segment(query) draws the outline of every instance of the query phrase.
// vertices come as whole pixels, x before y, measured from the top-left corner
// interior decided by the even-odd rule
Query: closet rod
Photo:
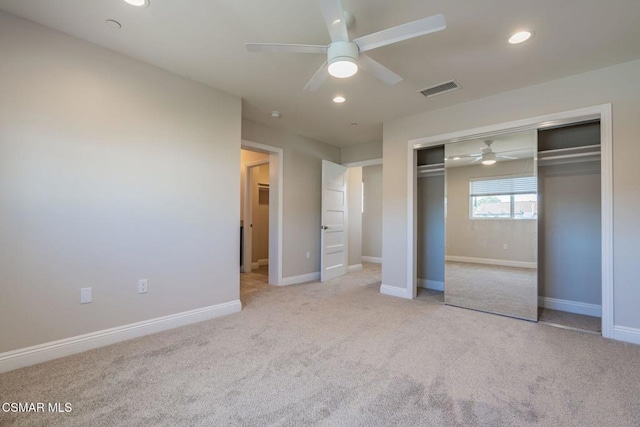
[[[445,171],[445,168],[440,168],[436,169],[419,170],[417,175],[423,174],[427,174],[437,172],[441,172]]]
[[[548,150],[538,151],[538,154],[554,153],[567,152],[567,151],[582,150],[593,148],[598,148],[598,152],[599,152],[600,144],[595,144],[593,145],[589,145],[573,147],[566,148],[552,149]]]
[[[571,154],[552,156],[538,158],[538,162],[547,160],[566,159],[573,158],[586,157],[590,156],[591,157],[600,156],[600,152],[591,152],[587,153],[583,153]]]

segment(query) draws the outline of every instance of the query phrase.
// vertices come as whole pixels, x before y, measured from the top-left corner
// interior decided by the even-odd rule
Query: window
[[[519,176],[515,177],[484,179],[471,179],[470,184],[470,218],[475,219],[537,219],[537,178],[533,176]]]

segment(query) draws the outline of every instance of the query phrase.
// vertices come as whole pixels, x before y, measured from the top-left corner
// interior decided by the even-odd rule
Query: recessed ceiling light
[[[148,7],[149,5],[149,0],[123,0],[127,3],[134,6],[139,7]]]
[[[338,95],[333,98],[333,102],[336,103],[344,103],[346,100],[346,98],[342,96]]]
[[[358,123],[354,122],[350,124],[350,126],[355,127],[359,126],[358,125]]]
[[[460,157],[453,157],[453,160],[460,160]]]
[[[275,110],[271,112],[270,115],[272,118],[276,118],[277,119],[281,117],[281,113],[279,111],[275,111]]]
[[[521,32],[514,33],[507,41],[511,44],[518,44],[524,42],[528,40],[532,37],[532,33],[528,31],[519,31]]]

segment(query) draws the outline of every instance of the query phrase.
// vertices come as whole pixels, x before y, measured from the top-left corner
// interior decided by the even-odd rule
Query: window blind
[[[537,192],[537,177],[533,176],[528,177],[516,177],[496,179],[478,180],[474,180],[470,181],[470,196],[502,195],[519,194],[528,194]]]

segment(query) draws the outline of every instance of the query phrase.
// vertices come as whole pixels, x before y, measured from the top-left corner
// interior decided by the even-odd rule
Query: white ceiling
[[[444,13],[448,26],[446,30],[371,51],[370,56],[402,76],[404,81],[389,87],[363,72],[347,80],[330,79],[318,92],[303,92],[303,87],[326,58],[321,55],[247,53],[244,42],[267,42],[328,44],[330,40],[317,1],[311,0],[238,1],[234,0],[152,0],[149,8],[139,9],[117,0],[0,0],[0,9],[139,59],[181,75],[243,97],[243,117],[274,127],[290,130],[338,146],[382,140],[382,122],[585,71],[640,58],[640,0],[484,0],[480,1],[424,0],[343,0],[344,7],[353,13],[356,21],[350,32],[353,38],[438,13]],[[444,82],[453,79],[463,88],[428,99],[417,93],[420,89]],[[525,44],[513,46],[505,42],[511,33],[523,27],[535,31],[535,37]],[[346,104],[336,105],[330,101],[337,92],[347,97]],[[120,30],[111,29],[103,22],[113,18],[123,24]],[[276,120],[268,117],[271,110],[280,110],[283,118]]]

